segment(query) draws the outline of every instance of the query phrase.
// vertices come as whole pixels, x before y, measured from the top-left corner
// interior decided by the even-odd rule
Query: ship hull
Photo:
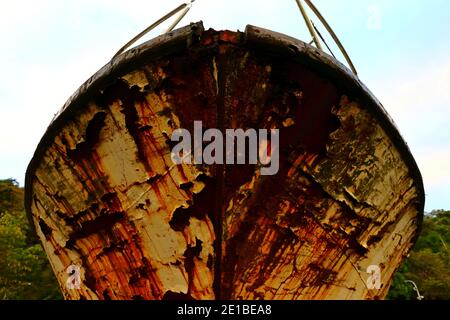
[[[42,139],[28,168],[26,179],[26,209],[67,299],[312,299],[379,299],[386,295],[393,275],[411,248],[420,229],[424,203],[422,179],[412,156],[392,121],[377,100],[351,72],[331,57],[301,41],[250,25],[244,32],[204,30],[200,22],[156,38],[117,57],[86,82],[69,100],[53,121]],[[279,168],[274,175],[263,175],[259,164],[229,164],[173,163],[171,135],[181,127],[193,133],[194,121],[201,121],[204,128],[229,129],[279,129]],[[69,266],[78,268],[76,274],[66,273]]]

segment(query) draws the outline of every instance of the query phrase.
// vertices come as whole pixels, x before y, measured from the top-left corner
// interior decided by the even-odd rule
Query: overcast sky
[[[110,60],[111,56],[129,39],[183,1],[175,0],[154,1],[150,0],[70,0],[54,0],[20,1],[2,1],[0,16],[0,178],[16,178],[23,186],[25,170],[40,139],[53,116],[77,88],[88,78]],[[450,209],[450,59],[450,0],[315,0],[314,2],[335,30],[352,58],[362,80],[381,101],[396,123],[412,151],[423,175],[426,192],[426,210],[439,209]],[[206,28],[243,30],[248,23],[284,33],[306,41],[310,40],[294,0],[196,0],[192,9],[180,25],[202,20]],[[145,38],[152,38],[165,29],[166,25]]]

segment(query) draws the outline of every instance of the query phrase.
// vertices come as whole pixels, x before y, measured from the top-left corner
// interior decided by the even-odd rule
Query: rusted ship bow
[[[386,295],[392,276],[411,248],[420,228],[424,203],[424,193],[420,173],[406,144],[379,102],[348,69],[326,54],[303,42],[274,32],[250,26],[243,32],[204,30],[200,22],[151,40],[115,58],[92,77],[72,96],[48,128],[28,168],[26,178],[26,208],[67,299],[161,299],[177,297],[199,299],[376,299]],[[262,176],[258,165],[174,165],[171,159],[171,134],[178,128],[192,129],[194,121],[201,121],[206,128],[278,128],[280,132],[280,166],[277,175]],[[379,289],[368,286],[368,266],[378,266],[382,285]],[[70,275],[66,271],[70,265],[80,267],[80,287],[67,286]]]

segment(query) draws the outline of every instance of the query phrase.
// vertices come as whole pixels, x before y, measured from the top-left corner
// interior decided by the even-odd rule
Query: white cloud
[[[412,65],[407,69],[399,70],[383,78],[379,78],[374,84],[375,91],[382,102],[399,127],[400,131],[409,145],[421,171],[424,181],[427,197],[426,207],[428,211],[441,208],[450,209],[450,62],[446,55],[430,51],[429,59],[420,64]]]
[[[385,99],[388,103],[392,103],[393,111],[424,111],[428,109],[430,111],[438,111],[444,108],[447,109],[450,107],[450,62],[447,57],[443,58],[430,56],[432,63],[424,61],[424,64],[410,66],[409,70],[398,70],[396,75],[387,80]],[[427,109],[423,109],[424,105]],[[391,87],[388,90],[387,86]]]
[[[446,184],[446,188],[450,193],[450,145],[443,145],[443,149],[433,150],[426,151],[421,154],[419,159],[420,163],[419,164],[422,169],[422,174],[423,174],[426,185],[436,185],[445,186]]]
[[[381,9],[379,5],[375,4],[370,4],[368,7],[368,12],[369,14],[367,22],[367,26],[369,30],[381,30],[382,26],[382,18]]]

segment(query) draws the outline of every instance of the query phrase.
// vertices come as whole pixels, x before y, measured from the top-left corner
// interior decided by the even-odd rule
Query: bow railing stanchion
[[[329,33],[333,39],[343,55],[352,71],[357,76],[357,72],[352,61],[349,56],[344,47],[335,33],[331,27],[325,19],[317,8],[311,1],[312,0],[305,0],[306,3],[318,18]],[[298,4],[300,0],[296,0]]]
[[[124,52],[137,41],[149,32],[165,21],[184,9],[184,10],[176,20],[169,28],[167,31],[168,32],[172,31],[173,29],[181,20],[187,13],[195,0],[191,0],[190,2],[182,4],[159,19],[151,25],[145,29],[129,41],[121,48],[117,52],[112,59],[116,58],[118,56]]]
[[[171,32],[185,16],[188,12],[192,6],[192,3],[196,0],[191,0],[190,4],[189,2],[187,6],[184,10],[183,10],[179,16],[166,31],[166,33]]]
[[[312,39],[318,49],[323,50],[321,45],[314,28],[311,21],[308,16],[306,10],[305,10],[301,1],[302,0],[296,0],[297,5],[299,8],[304,20],[307,27],[312,37]]]

